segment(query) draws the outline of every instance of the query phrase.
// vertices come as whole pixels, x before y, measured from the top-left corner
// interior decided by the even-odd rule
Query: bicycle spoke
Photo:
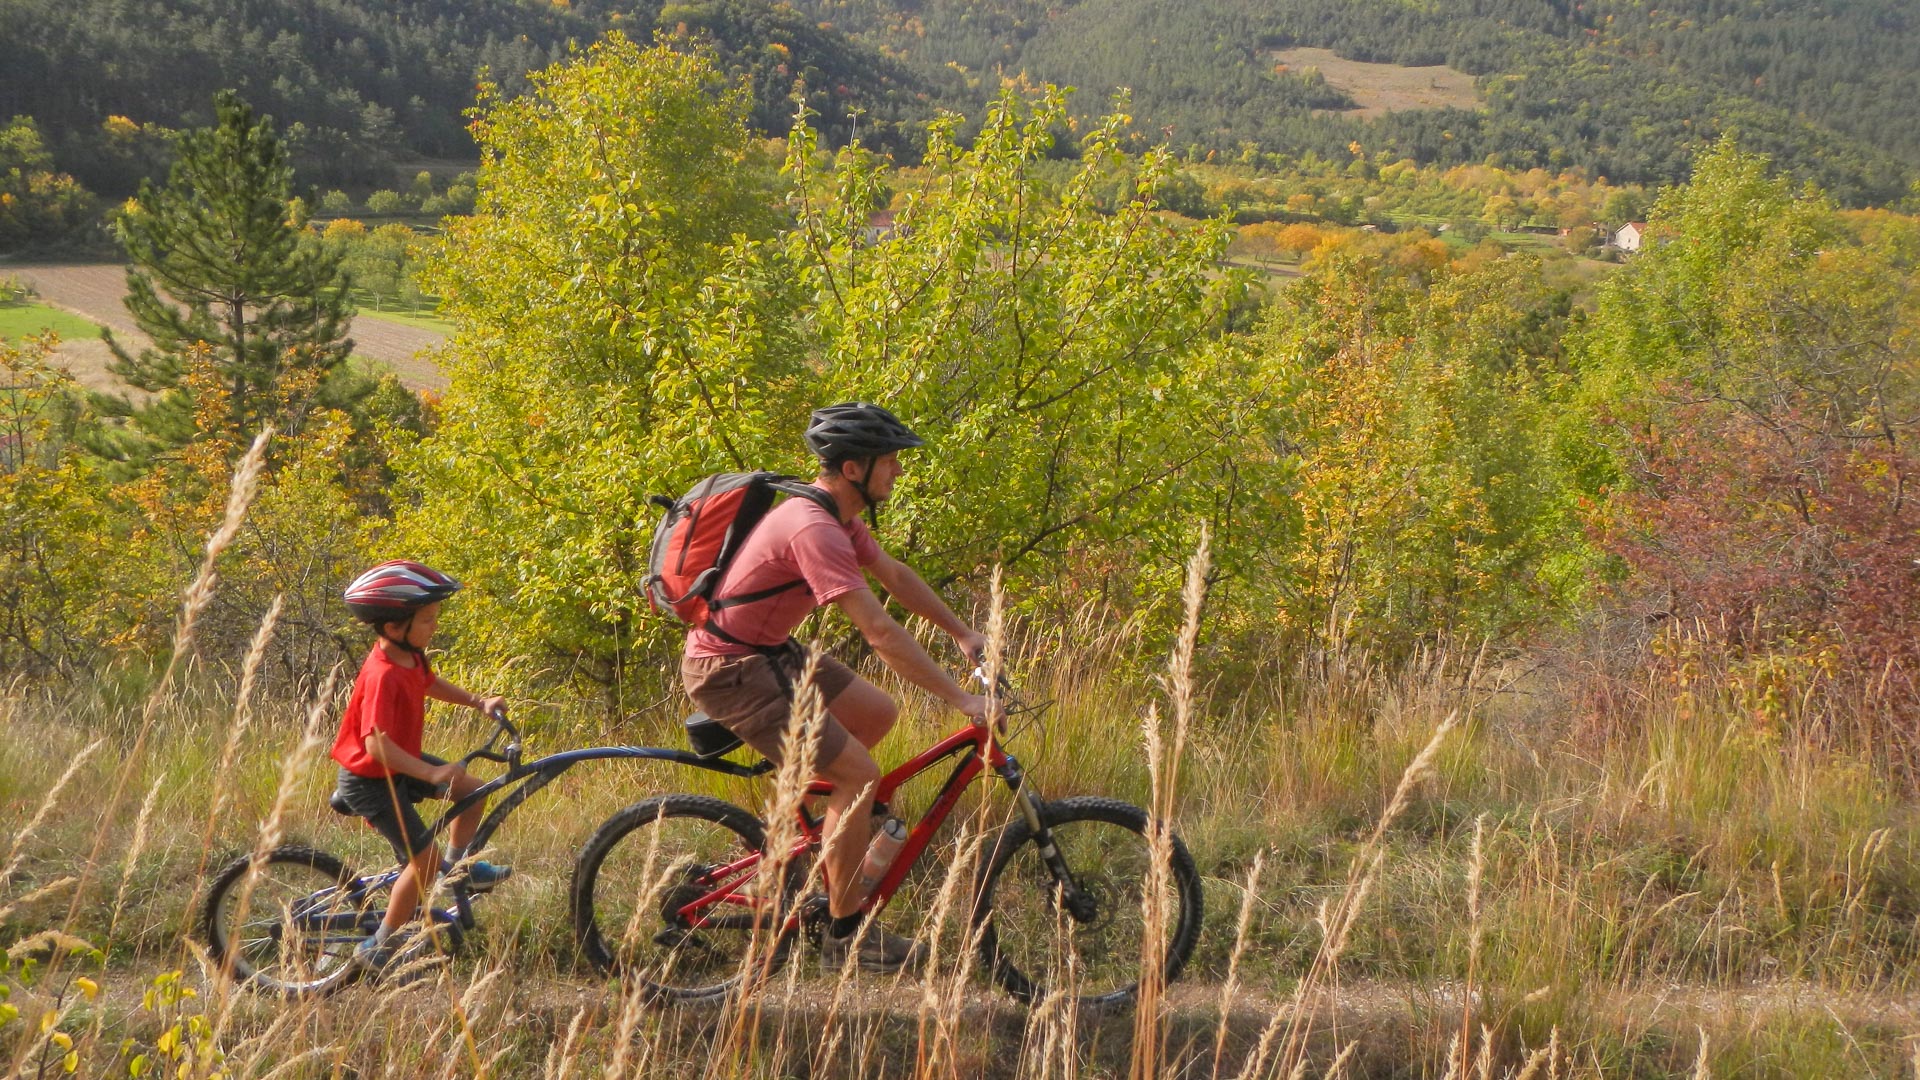
[[[768,953],[780,907],[791,891],[768,883],[769,868],[760,860],[761,834],[758,822],[739,808],[701,796],[668,796],[627,807],[599,829],[583,851],[574,882],[575,921],[584,951],[598,967],[641,982],[655,995],[691,1002],[717,997],[737,981],[752,956]]]
[[[1071,875],[1064,888],[1023,827],[1004,842],[987,874],[982,902],[991,908],[978,914],[991,920],[982,947],[997,979],[1019,998],[1031,1001],[1046,992],[1063,992],[1080,999],[1083,1006],[1104,1007],[1128,1003],[1145,970],[1174,977],[1192,949],[1200,918],[1200,887],[1184,847],[1175,844],[1164,876],[1154,867],[1155,854],[1144,832],[1145,815],[1135,807],[1103,799],[1076,799],[1049,806],[1048,817],[1053,841]],[[1164,892],[1147,904],[1156,883],[1164,884]]]
[[[359,893],[341,886],[346,872],[332,856],[306,848],[288,847],[268,852],[256,865],[250,857],[236,861],[219,875],[207,898],[202,920],[207,940],[235,977],[285,994],[326,988],[344,974],[354,949],[384,908],[386,892]]]

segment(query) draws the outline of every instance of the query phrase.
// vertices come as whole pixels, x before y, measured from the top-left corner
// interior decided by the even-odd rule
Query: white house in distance
[[[1613,233],[1611,240],[1612,245],[1624,252],[1636,252],[1640,250],[1646,234],[1646,222],[1628,222]]]
[[[881,242],[901,227],[896,224],[894,211],[890,210],[881,210],[871,215],[862,231],[862,243],[867,247]]]

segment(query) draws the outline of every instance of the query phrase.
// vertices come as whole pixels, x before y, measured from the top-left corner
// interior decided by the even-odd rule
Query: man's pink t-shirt
[[[783,643],[813,609],[867,585],[862,568],[875,563],[881,552],[866,525],[858,519],[842,522],[811,499],[790,496],[756,526],[722,582],[717,599],[744,595],[797,580],[805,584],[770,597],[717,611],[709,621],[728,634],[748,643],[771,646]],[[688,634],[686,654],[691,657],[751,655],[753,648],[728,642],[702,628]]]

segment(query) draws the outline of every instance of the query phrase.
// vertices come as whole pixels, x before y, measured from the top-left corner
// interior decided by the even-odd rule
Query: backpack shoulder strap
[[[804,498],[820,507],[837,520],[839,516],[839,508],[835,499],[830,493],[790,476],[782,476],[773,480],[769,485],[774,489],[786,495]]]
[[[766,488],[789,496],[805,498],[838,519],[838,509],[836,501],[830,493],[786,475],[768,475],[765,480]],[[709,610],[714,611],[757,602],[806,585],[805,580],[794,580],[788,582],[722,599],[716,596],[719,590],[717,581],[712,591],[716,598],[709,601]],[[751,644],[733,639],[709,620],[707,629],[723,639],[738,644]]]

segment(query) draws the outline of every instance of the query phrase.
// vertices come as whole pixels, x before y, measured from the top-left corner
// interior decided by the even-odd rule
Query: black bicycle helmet
[[[877,457],[891,452],[923,446],[924,442],[883,406],[865,402],[845,402],[813,411],[805,436],[808,446],[824,465],[831,467],[843,461]]]

